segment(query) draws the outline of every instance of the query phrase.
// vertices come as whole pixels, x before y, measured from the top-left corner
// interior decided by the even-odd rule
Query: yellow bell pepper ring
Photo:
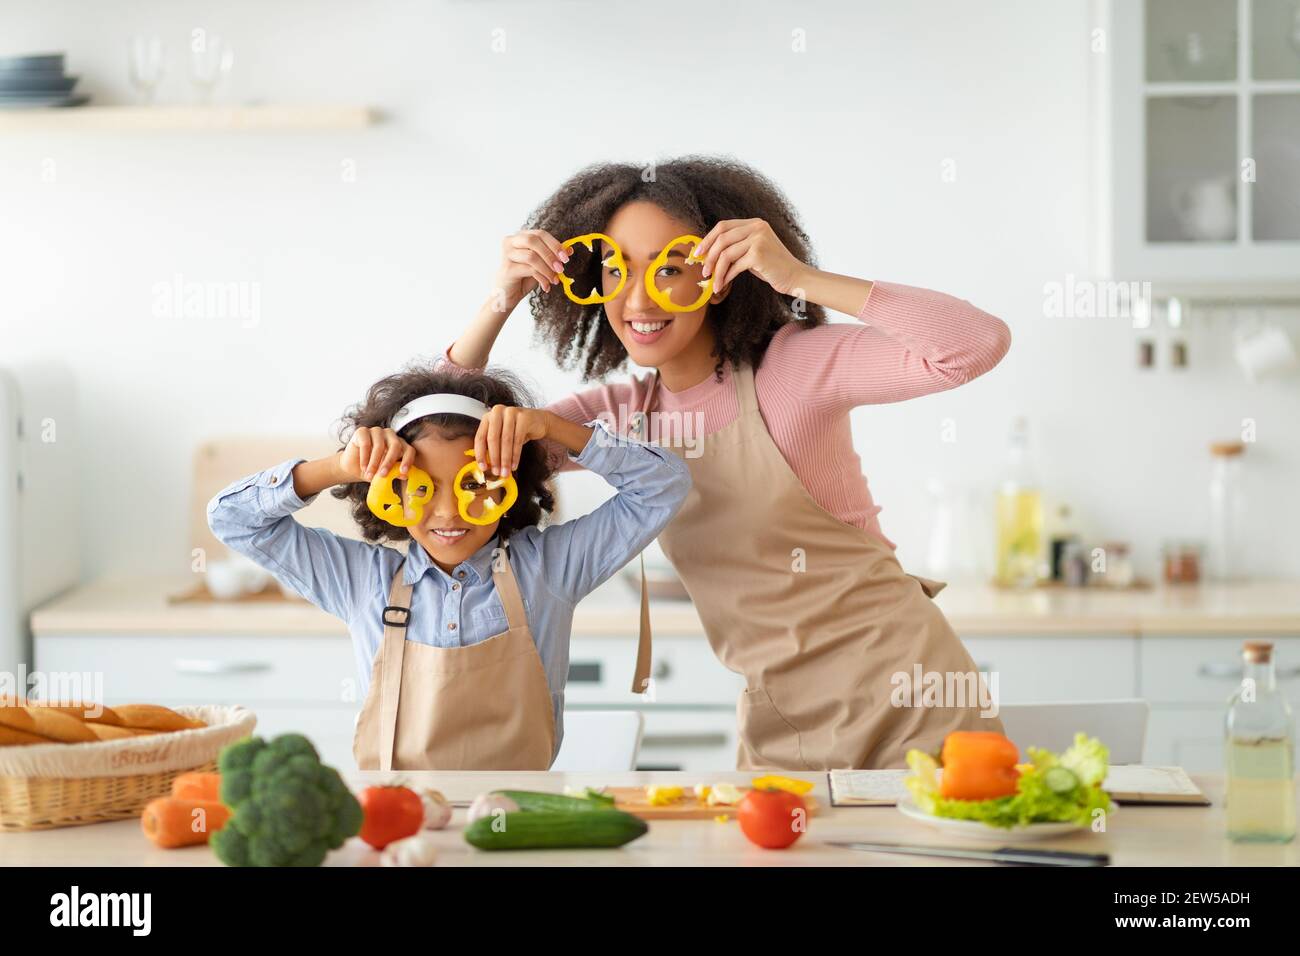
[[[674,302],[668,293],[658,288],[653,282],[656,271],[665,264],[670,254],[676,247],[685,243],[691,243],[692,251],[703,241],[701,237],[690,235],[684,235],[676,238],[667,244],[646,270],[644,279],[646,290],[650,298],[664,311],[676,313],[693,312],[703,307],[713,292],[713,281],[711,277],[699,283],[703,291],[698,299],[688,305],[680,305]],[[705,260],[687,254],[686,264],[697,264]]]
[[[488,480],[477,459],[464,465],[456,475],[454,487],[459,515],[468,523],[480,526],[490,525],[502,518],[518,498],[518,488],[515,478],[511,475],[493,480]],[[477,492],[463,488],[463,480],[470,475],[488,491],[504,487],[506,493],[500,504],[488,495],[482,499],[482,515],[475,517],[469,513],[469,507],[478,500]],[[469,449],[464,453],[468,456],[474,456],[474,449]]]
[[[561,247],[566,249],[581,244],[589,251],[594,251],[594,243],[601,239],[612,248],[612,252],[601,262],[601,266],[617,268],[620,272],[618,284],[610,294],[599,293],[599,286],[586,296],[577,296],[572,289],[574,278],[562,273],[556,273],[556,278],[562,285],[566,296],[576,304],[585,305],[604,303],[618,296],[627,281],[627,267],[620,248],[609,236],[599,233],[592,233],[566,240]]]
[[[394,488],[394,479],[401,478],[399,465],[394,465],[387,474],[374,477],[371,483],[365,502],[373,515],[390,524],[399,527],[411,527],[419,524],[423,520],[424,507],[432,500],[434,493],[434,482],[427,472],[415,466],[410,467],[405,483],[406,503],[404,507],[402,498]]]

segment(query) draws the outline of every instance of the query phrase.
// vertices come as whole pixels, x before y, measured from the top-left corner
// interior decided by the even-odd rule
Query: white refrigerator
[[[28,619],[33,608],[78,583],[80,574],[78,537],[81,498],[91,490],[79,486],[75,390],[71,371],[55,362],[0,366],[0,690],[21,692],[33,659]]]

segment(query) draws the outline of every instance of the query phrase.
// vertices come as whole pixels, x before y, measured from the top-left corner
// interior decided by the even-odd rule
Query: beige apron
[[[974,663],[932,598],[945,584],[905,574],[891,549],[878,538],[831,515],[812,499],[773,441],[759,412],[751,366],[734,370],[739,410],[735,421],[703,439],[702,455],[686,458],[694,484],[681,510],[658,538],[696,606],[715,654],[727,668],[744,676],[747,686],[738,703],[739,769],[902,768],[908,748],[936,751],[950,730],[1003,730],[998,718],[981,718],[979,701],[965,698],[972,706],[904,707],[891,703],[896,673],[913,682],[916,671],[962,675],[969,689],[977,673]],[[651,411],[658,383],[657,372],[642,412]]]
[[[403,582],[401,565],[394,576],[384,618],[384,638],[374,661],[370,687],[358,719],[353,749],[360,770],[547,770],[552,763],[555,738],[555,719],[549,686],[526,619],[523,600],[505,551],[493,559],[493,579],[507,618],[508,630],[481,642],[461,647],[438,647],[404,639],[410,616],[411,587]]]

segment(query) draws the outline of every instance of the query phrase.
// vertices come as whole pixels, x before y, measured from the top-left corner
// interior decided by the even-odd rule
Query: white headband
[[[451,393],[438,393],[421,396],[406,404],[393,415],[388,426],[395,431],[400,431],[403,427],[420,418],[438,414],[457,414],[480,420],[484,418],[488,412],[488,407],[481,402],[467,396]]]

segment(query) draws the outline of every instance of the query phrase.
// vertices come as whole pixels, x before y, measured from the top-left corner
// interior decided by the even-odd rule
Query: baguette
[[[11,729],[65,743],[94,742],[98,739],[85,723],[73,717],[55,710],[38,707],[0,707],[0,724]]]
[[[26,706],[62,713],[84,722],[104,725],[123,726],[123,720],[113,709],[99,704],[91,703],[51,703],[29,700]],[[96,710],[100,713],[92,716]]]
[[[24,746],[28,745],[54,743],[54,741],[36,734],[0,725],[0,747],[13,746]]]
[[[139,728],[160,731],[175,731],[200,728],[208,726],[201,721],[191,719],[168,708],[157,705],[145,704],[131,704],[114,707],[114,712],[122,720],[122,725],[131,728]]]

